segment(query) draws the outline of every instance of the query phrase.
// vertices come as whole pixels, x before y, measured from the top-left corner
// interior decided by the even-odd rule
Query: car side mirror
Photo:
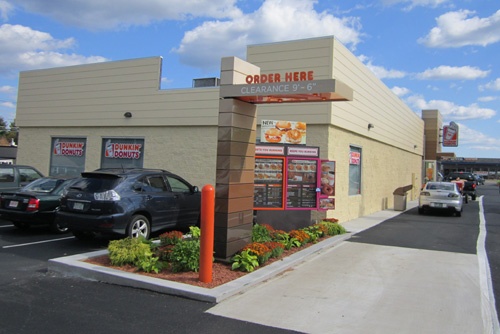
[[[200,191],[198,187],[199,186],[194,186],[192,190],[195,194],[196,193]]]

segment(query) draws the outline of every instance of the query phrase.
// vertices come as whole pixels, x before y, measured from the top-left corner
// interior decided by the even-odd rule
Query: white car
[[[418,211],[420,215],[428,211],[435,210],[446,211],[450,211],[460,218],[463,208],[463,198],[458,188],[456,183],[450,182],[427,182],[420,193]]]

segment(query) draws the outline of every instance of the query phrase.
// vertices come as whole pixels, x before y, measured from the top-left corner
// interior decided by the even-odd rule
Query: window
[[[182,192],[186,193],[190,192],[190,187],[186,184],[180,180],[170,176],[166,176],[167,180],[170,185],[172,192]]]
[[[14,182],[14,169],[10,167],[8,168],[1,168],[0,171],[0,182]]]
[[[101,168],[143,168],[144,150],[144,139],[140,138],[103,138],[102,141],[101,164]]]
[[[52,140],[51,150],[50,175],[56,175],[79,176],[84,171],[85,167],[86,143],[86,138],[81,138],[54,137]]]
[[[361,194],[361,148],[352,146],[350,146],[349,159],[349,195],[356,195]]]
[[[35,170],[31,168],[19,168],[20,180],[20,182],[29,182],[33,181],[42,177],[42,175]]]
[[[162,176],[158,175],[159,176],[151,176],[147,178],[149,185],[151,188],[148,190],[155,192],[162,192],[167,191],[167,189],[164,181]]]

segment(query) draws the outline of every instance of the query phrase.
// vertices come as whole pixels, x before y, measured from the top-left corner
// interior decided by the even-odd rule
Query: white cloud
[[[390,90],[392,90],[394,94],[395,94],[399,97],[401,97],[406,95],[411,91],[408,88],[395,86]]]
[[[4,85],[5,86],[0,86],[0,93],[11,93],[15,91],[16,89],[15,87]]]
[[[367,68],[371,70],[374,74],[374,75],[380,79],[385,79],[404,78],[406,75],[406,73],[402,71],[396,70],[389,70],[381,66],[373,65],[373,64],[369,57],[363,56],[365,55],[360,55],[358,58],[364,63]]]
[[[13,102],[0,100],[0,106],[8,108],[15,108],[15,104]]]
[[[128,0],[51,0],[16,0],[16,4],[22,7],[27,11],[50,17],[66,24],[85,28],[91,30],[112,29],[138,25],[147,25],[155,21],[170,20],[182,20],[197,17],[208,17],[221,19],[226,18],[234,18],[240,16],[241,12],[235,5],[238,0],[219,0],[215,1],[209,0],[150,0],[146,1]]]
[[[431,29],[428,35],[417,41],[429,47],[443,48],[452,47],[461,47],[471,45],[485,46],[500,41],[500,10],[499,10],[489,17],[483,18],[476,16],[472,17],[475,13],[474,11],[464,10],[445,13],[437,18],[437,26]]]
[[[496,111],[486,108],[481,108],[476,104],[474,103],[467,106],[463,106],[457,105],[453,102],[442,100],[433,100],[427,101],[418,95],[414,95],[407,98],[406,102],[416,110],[435,109],[439,110],[444,119],[452,121],[478,119],[490,119],[496,115]]]
[[[490,102],[498,100],[498,97],[494,96],[482,96],[484,97],[480,97],[479,96],[478,101],[483,102]]]
[[[479,131],[469,128],[465,124],[461,123],[457,123],[459,126],[459,145],[467,145],[469,149],[485,151],[500,151],[500,139],[491,137]]]
[[[382,0],[382,3],[387,6],[399,4],[399,3],[408,5],[405,8],[405,10],[410,10],[416,7],[430,7],[434,8],[446,3],[450,1],[448,0]]]
[[[208,21],[190,31],[186,32],[179,46],[171,51],[179,54],[182,63],[195,67],[208,67],[215,68],[220,65],[220,58],[226,56],[238,56],[244,59],[244,53],[247,45],[262,43],[274,42],[333,35],[344,44],[354,48],[360,41],[361,36],[359,18],[353,17],[338,18],[326,12],[316,12],[313,7],[316,1],[312,0],[266,0],[259,9],[252,13],[243,15],[232,20],[224,21]]]
[[[428,80],[473,80],[479,78],[483,78],[487,76],[491,71],[484,71],[476,67],[466,66],[459,67],[445,66],[439,66],[439,67],[428,69],[421,73],[417,74],[417,79]]]
[[[63,40],[59,40],[54,38],[48,33],[37,31],[25,26],[5,24],[0,26],[0,58],[3,60],[0,63],[0,74],[15,73],[20,70],[65,66],[105,61],[105,58],[96,56],[87,57],[82,55],[62,53],[64,51],[74,46],[74,40],[71,38]]]
[[[4,0],[0,0],[0,18],[4,20],[8,20],[8,19],[10,12],[12,12],[14,8],[14,6],[8,2]]]
[[[500,91],[500,78],[498,78],[495,80],[490,82],[485,85],[478,86],[480,91],[489,90],[495,90]]]

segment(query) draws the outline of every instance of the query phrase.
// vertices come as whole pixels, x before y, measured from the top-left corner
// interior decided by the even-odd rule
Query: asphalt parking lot
[[[327,281],[320,282],[321,290],[308,285],[314,280],[320,280],[319,272],[307,272],[303,279],[297,281],[303,288],[284,287],[288,274],[260,285],[248,292],[217,305],[157,293],[149,291],[79,279],[63,277],[47,272],[47,261],[52,258],[105,249],[108,240],[99,238],[91,242],[83,243],[76,240],[69,234],[55,235],[42,228],[25,231],[18,230],[7,222],[0,221],[0,305],[1,333],[66,333],[70,331],[81,332],[116,332],[129,333],[145,330],[216,333],[222,330],[247,333],[322,332],[306,324],[312,318],[317,326],[326,321],[340,333],[350,333],[354,323],[361,327],[363,319],[354,318],[352,312],[366,307],[367,295],[361,299],[358,293],[370,287],[362,277],[371,272],[376,262],[366,263],[373,254],[379,254],[381,269],[394,271],[383,259],[388,253],[380,253],[377,249],[389,249],[411,255],[416,251],[432,255],[434,260],[458,257],[475,258],[478,254],[478,238],[481,233],[480,208],[484,209],[484,225],[488,232],[485,238],[485,249],[491,270],[492,286],[496,300],[500,264],[499,251],[500,216],[498,188],[488,185],[479,188],[479,195],[483,195],[482,201],[469,202],[461,218],[437,214],[421,216],[413,209],[358,233],[340,248],[330,250],[332,264],[322,261],[322,267]],[[371,325],[376,332],[392,333],[386,326],[395,324],[386,318],[380,306],[375,314],[379,320]],[[408,309],[426,315],[425,304],[413,303]],[[428,315],[427,322],[431,329],[440,329],[439,333],[447,332]],[[290,273],[298,272],[313,265],[305,263],[294,268]],[[472,290],[479,288],[480,284],[471,280],[475,274],[467,278]],[[404,261],[398,265],[404,268],[411,266],[410,258],[403,256]],[[335,291],[329,301],[324,295],[324,289]],[[347,279],[358,285],[344,284],[347,277],[356,277],[362,280]],[[422,328],[414,324],[410,332],[419,333]],[[438,270],[447,263],[437,261],[435,269]],[[468,272],[474,269],[457,266],[457,270]],[[445,311],[460,315],[460,310],[453,308]],[[355,264],[354,259],[360,259],[367,267]],[[396,297],[379,295],[380,301]],[[343,275],[339,277],[329,274],[332,270]],[[471,301],[469,305],[479,305],[480,301]],[[301,290],[302,296],[290,292]],[[386,276],[386,284],[390,283],[390,276]],[[311,306],[306,300],[315,301]],[[422,294],[418,300],[426,300]],[[443,309],[447,304],[439,304]],[[338,303],[345,306],[339,309]],[[270,318],[264,314],[275,315]],[[335,287],[342,287],[336,292]],[[425,293],[425,289],[417,291]]]

